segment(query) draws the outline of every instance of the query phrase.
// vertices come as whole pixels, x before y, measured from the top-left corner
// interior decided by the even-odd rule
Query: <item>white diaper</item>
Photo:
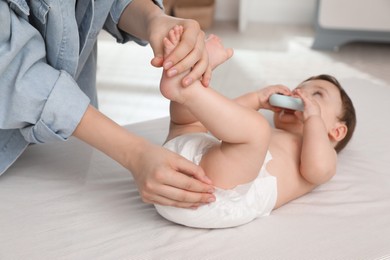
[[[277,188],[276,177],[270,175],[266,170],[266,165],[272,158],[271,154],[267,152],[266,158],[257,178],[252,182],[245,184],[236,186],[234,189],[228,190],[217,188],[215,192],[216,201],[200,207],[196,210],[179,208],[167,206],[155,205],[159,214],[170,221],[191,227],[204,228],[224,228],[242,225],[262,216],[268,216],[274,207],[276,202],[277,194]],[[205,133],[195,133],[180,136],[171,140],[163,146],[178,153],[197,164],[199,164],[203,154],[211,147],[221,142],[214,137]]]

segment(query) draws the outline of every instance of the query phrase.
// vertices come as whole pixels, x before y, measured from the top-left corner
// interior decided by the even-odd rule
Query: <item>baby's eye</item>
[[[316,96],[322,96],[322,93],[319,91],[317,91],[313,93],[313,97],[314,96],[318,95]]]

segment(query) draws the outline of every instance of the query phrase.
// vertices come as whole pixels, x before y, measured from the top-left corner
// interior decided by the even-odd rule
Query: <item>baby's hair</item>
[[[342,104],[342,110],[341,114],[338,119],[346,124],[347,128],[347,133],[345,137],[340,141],[339,141],[335,147],[336,152],[339,153],[349,142],[354,132],[357,120],[356,117],[355,109],[353,105],[352,101],[344,89],[336,78],[330,75],[324,74],[320,74],[322,75],[313,76],[302,82],[313,80],[323,80],[327,81],[331,83],[337,87],[340,93]]]

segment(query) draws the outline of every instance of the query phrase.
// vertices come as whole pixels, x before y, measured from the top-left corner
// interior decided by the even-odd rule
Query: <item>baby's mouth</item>
[[[289,114],[293,115],[295,112],[295,110],[285,109],[283,110],[284,114]]]

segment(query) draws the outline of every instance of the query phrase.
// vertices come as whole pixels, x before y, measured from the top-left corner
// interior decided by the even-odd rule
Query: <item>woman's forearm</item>
[[[132,134],[124,128],[117,124],[113,121],[91,106],[89,106],[82,119],[72,135],[74,136],[106,154],[126,168],[133,168],[133,163],[136,159],[138,152],[136,151],[144,146],[142,144],[145,140]]]
[[[122,14],[118,24],[118,27],[122,30],[132,35],[144,40],[149,40],[149,27],[151,19],[159,15],[164,14],[160,7],[156,5],[153,1],[149,0],[133,0],[126,8]]]

